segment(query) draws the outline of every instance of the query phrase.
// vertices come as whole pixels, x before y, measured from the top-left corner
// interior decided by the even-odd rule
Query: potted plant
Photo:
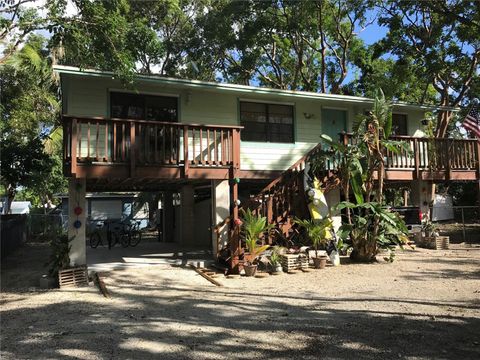
[[[275,246],[273,249],[271,254],[269,258],[270,265],[272,269],[272,273],[277,275],[282,273],[283,271],[281,261],[281,254],[282,248]]]
[[[257,260],[269,247],[269,245],[261,245],[259,242],[264,233],[272,228],[273,226],[267,223],[266,217],[257,216],[249,209],[243,211],[243,219],[242,232],[245,242],[247,252],[244,256],[244,262],[243,266],[246,276],[254,276],[257,269]]]
[[[311,241],[315,251],[315,256],[313,259],[314,267],[317,269],[321,269],[325,268],[327,259],[328,257],[324,256],[318,257],[318,249],[320,245],[325,246],[327,242],[331,237],[331,231],[333,224],[332,220],[328,218],[319,220],[308,220],[296,219],[293,221],[302,227],[307,231],[307,235]]]

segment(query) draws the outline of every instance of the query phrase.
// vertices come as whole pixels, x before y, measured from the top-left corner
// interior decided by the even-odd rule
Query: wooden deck
[[[89,179],[96,179],[100,182],[104,179],[118,179],[127,184],[135,179],[144,181],[157,180],[173,181],[191,179],[227,179],[236,176],[240,167],[240,126],[203,125],[94,117],[74,117],[64,116],[64,174],[68,177],[79,177]]]
[[[98,188],[104,190],[126,188],[148,188],[148,183],[153,188],[170,183],[178,183],[188,181],[207,181],[213,179],[228,179],[234,177],[257,178],[277,178],[280,172],[269,172],[262,169],[244,172],[240,170],[240,126],[203,125],[94,117],[76,117],[64,116],[64,174],[68,177],[86,178],[90,189]],[[405,141],[409,150],[398,153],[388,151],[385,155],[385,180],[390,181],[409,181],[417,179],[437,181],[472,181],[480,179],[480,143],[474,139],[432,139],[397,136],[391,139]],[[343,134],[343,142],[352,142],[352,137],[348,134]]]
[[[403,150],[398,153],[390,151],[387,151],[385,155],[385,180],[398,181],[406,181],[418,179],[436,181],[472,181],[480,179],[480,142],[475,139],[433,139],[402,136],[393,136],[392,140],[402,141],[406,143],[409,150]],[[343,142],[351,142],[353,138],[348,134],[344,134]]]

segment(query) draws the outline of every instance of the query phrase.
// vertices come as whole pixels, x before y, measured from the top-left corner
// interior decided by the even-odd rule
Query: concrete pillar
[[[86,216],[87,212],[86,193],[86,180],[77,178],[77,179],[70,178],[69,181],[69,189],[68,212],[69,219],[68,224],[68,237],[70,240],[70,244],[71,248],[69,253],[71,266],[83,265],[86,264]],[[75,208],[80,207],[82,210],[79,215],[75,214]],[[76,221],[80,221],[80,227],[76,229],[75,225]]]
[[[211,185],[212,187],[212,253],[215,257],[217,249],[217,235],[214,230],[215,226],[230,216],[230,188],[228,180],[213,180]],[[219,236],[219,248],[225,247],[228,243],[228,232],[229,226],[227,225],[221,229]]]
[[[194,203],[194,189],[192,185],[188,184],[181,187],[181,210],[180,221],[177,226],[180,226],[181,240],[182,245],[195,245],[195,241],[194,236],[195,232]]]
[[[434,189],[433,182],[429,181],[421,180],[415,180],[411,182],[411,202],[412,206],[418,206],[423,214],[428,214],[430,217],[430,205],[434,198],[434,193],[433,195]]]

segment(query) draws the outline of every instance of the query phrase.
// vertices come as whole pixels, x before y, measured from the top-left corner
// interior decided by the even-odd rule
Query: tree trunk
[[[438,138],[442,138],[446,137],[449,123],[453,116],[451,115],[453,115],[451,111],[440,111],[437,116],[437,122],[436,137]]]
[[[357,262],[364,262],[369,263],[375,261],[375,258],[377,250],[376,243],[375,241],[371,241],[367,238],[368,239],[363,239],[355,244],[354,245],[350,257],[351,260]]]
[[[16,190],[13,186],[9,184],[6,188],[6,203],[4,207],[3,212],[5,214],[9,214],[11,210],[11,205],[14,199],[16,194]]]

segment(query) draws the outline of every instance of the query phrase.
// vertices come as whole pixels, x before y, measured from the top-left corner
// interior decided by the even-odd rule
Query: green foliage
[[[396,245],[402,246],[408,242],[408,230],[404,222],[398,214],[391,211],[387,208],[376,202],[371,202],[360,204],[355,204],[348,202],[341,202],[336,207],[337,211],[347,208],[353,211],[352,224],[343,224],[339,229],[338,235],[340,239],[345,240],[349,238],[353,247],[352,257],[361,261],[374,261],[378,248],[393,250]]]
[[[470,84],[479,77],[478,64],[480,57],[480,49],[478,45],[478,34],[480,27],[480,14],[477,1],[460,0],[456,1],[392,1],[382,6],[383,10],[378,23],[389,27],[389,31],[386,38],[381,41],[381,46],[384,52],[390,52],[398,57],[397,63],[403,63],[410,64],[408,70],[419,82],[416,89],[424,89],[425,93],[435,89],[437,102],[446,106],[458,106],[470,90]],[[452,112],[438,114],[436,136],[444,137],[452,116]]]
[[[329,234],[333,227],[333,223],[331,219],[327,218],[321,220],[301,219],[295,218],[293,222],[303,227],[307,231],[307,235],[311,241],[314,248],[317,257],[317,252],[320,245],[325,246],[328,240]]]
[[[270,264],[274,267],[278,266],[280,264],[281,260],[281,252],[283,248],[276,246],[274,246],[270,255],[269,260]]]
[[[242,227],[242,234],[244,238],[247,249],[251,256],[253,261],[261,255],[269,246],[267,245],[260,245],[259,242],[260,238],[268,231],[273,228],[273,225],[267,223],[266,217],[257,216],[249,209],[242,211],[243,224]]]
[[[0,180],[6,191],[9,201],[12,202],[18,188],[22,186],[24,194],[31,194],[34,204],[43,203],[55,193],[63,190],[65,186],[65,181],[62,174],[62,162],[61,131],[55,147],[49,138],[49,134],[58,137],[58,132],[53,131],[58,120],[59,104],[57,97],[57,88],[53,78],[49,61],[44,46],[44,38],[37,36],[31,36],[23,47],[8,58],[4,64],[0,66],[0,84],[2,91],[0,95],[1,119],[0,123],[1,137],[1,142],[0,146],[2,171]],[[47,143],[52,143],[49,148],[44,147]]]
[[[346,199],[350,199],[350,190],[352,190],[356,204],[347,201],[340,204],[336,210],[345,210],[347,215],[347,223],[340,228],[339,235],[341,239],[351,238],[353,248],[352,255],[360,259],[369,261],[375,257],[378,247],[390,247],[405,240],[406,228],[402,220],[395,214],[382,207],[384,192],[383,181],[384,165],[384,154],[386,150],[399,153],[401,149],[407,153],[411,151],[404,142],[388,139],[392,126],[392,116],[391,105],[387,100],[383,92],[379,89],[375,98],[372,111],[367,115],[359,116],[358,120],[354,127],[353,140],[348,144],[335,143],[323,134],[322,138],[330,147],[330,159],[336,167],[342,183],[342,189]],[[314,169],[321,169],[324,164],[324,158],[321,156],[311,160],[315,161]],[[375,196],[376,201],[372,201],[372,195]]]
[[[70,266],[70,261],[69,254],[71,247],[70,243],[74,238],[69,239],[67,234],[60,231],[56,232],[51,231],[50,235],[50,239],[51,255],[48,263],[47,264],[49,267],[49,275],[57,279],[59,270],[65,269]]]

